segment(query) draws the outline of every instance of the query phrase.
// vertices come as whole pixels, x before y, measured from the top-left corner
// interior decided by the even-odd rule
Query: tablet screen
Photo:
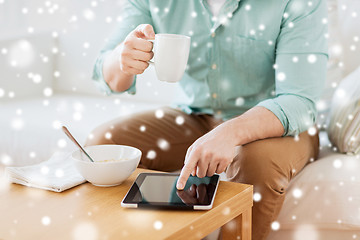
[[[184,189],[185,190],[177,190],[176,187],[177,180],[179,176],[178,174],[156,173],[141,173],[136,180],[123,201],[124,204],[130,203],[131,204],[136,204],[140,207],[148,206],[149,207],[190,207],[198,205],[203,206],[211,205],[216,192],[219,176],[215,175],[211,177],[197,178],[199,177],[190,176]]]

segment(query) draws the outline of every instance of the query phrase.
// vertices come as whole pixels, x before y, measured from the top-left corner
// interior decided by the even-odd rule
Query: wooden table
[[[105,188],[97,187],[87,183],[61,193],[57,193],[13,184],[0,188],[0,240],[19,239],[73,239],[77,240],[84,239],[88,240],[103,239],[129,239],[133,240],[154,239],[200,239],[232,220],[223,230],[223,239],[232,239],[251,240],[251,232],[252,186],[248,185],[228,182],[220,182],[214,204],[213,209],[206,211],[181,211],[159,210],[127,209],[120,206],[121,201],[125,195],[138,174],[146,171],[138,169],[120,186]]]

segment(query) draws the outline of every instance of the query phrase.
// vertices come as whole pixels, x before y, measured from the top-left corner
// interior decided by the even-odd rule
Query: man
[[[257,197],[253,207],[253,240],[265,239],[278,215],[289,181],[312,159],[316,159],[318,152],[318,137],[314,127],[316,116],[315,104],[321,92],[325,79],[327,57],[326,32],[326,4],[324,0],[307,1],[297,0],[272,0],[268,1],[226,0],[214,12],[214,1],[198,0],[167,1],[155,0],[130,0],[124,9],[123,21],[100,54],[94,69],[94,79],[108,94],[125,92],[136,94],[136,76],[144,71],[153,55],[150,39],[154,39],[155,33],[170,33],[190,35],[192,43],[186,74],[179,83],[182,93],[173,108],[167,108],[136,114],[125,119],[116,119],[95,129],[87,145],[102,144],[123,144],[137,147],[144,152],[140,165],[146,168],[167,171],[182,169],[177,188],[182,190],[190,174],[202,177],[225,171],[230,181],[252,184]],[[111,133],[111,138],[104,137],[107,132]]]

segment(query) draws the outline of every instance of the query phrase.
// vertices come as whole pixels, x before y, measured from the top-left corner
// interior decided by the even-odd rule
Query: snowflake
[[[294,141],[299,141],[300,139],[299,140],[299,135],[295,135],[294,137]]]
[[[294,198],[301,198],[303,194],[301,189],[297,188],[295,188],[292,193]]]
[[[293,22],[289,22],[288,25],[289,28],[293,28],[294,27],[294,23]]]
[[[58,140],[57,144],[59,148],[65,148],[67,144],[66,140],[62,138]]]
[[[255,192],[253,195],[253,198],[255,202],[259,202],[260,201],[262,197],[260,193]]]
[[[96,7],[97,6],[97,2],[96,1],[92,1],[91,4],[92,7]]]
[[[43,14],[44,11],[43,8],[39,8],[38,7],[37,12],[39,15]]]
[[[42,76],[39,74],[35,74],[29,73],[28,76],[30,78],[32,78],[33,82],[37,84],[39,84],[42,80]]]
[[[157,230],[161,230],[163,227],[163,223],[160,221],[155,221],[153,225],[153,227]]]
[[[94,12],[90,9],[85,9],[83,12],[83,16],[86,20],[90,21],[94,20],[95,16]]]
[[[8,94],[9,99],[10,98],[14,98],[15,97],[15,93],[12,91],[11,90]]]
[[[251,5],[249,4],[248,3],[245,7],[246,12],[247,11],[250,11],[251,9]]]
[[[159,109],[155,111],[155,114],[156,118],[160,119],[161,118],[164,116],[164,111],[160,109]]]
[[[54,75],[55,79],[56,78],[60,77],[60,72],[59,71],[55,71],[53,75]]]
[[[237,97],[239,98],[236,98],[235,103],[236,106],[241,106],[245,103],[245,99],[241,97]]]
[[[315,63],[317,61],[317,57],[313,54],[308,55],[308,58],[307,59],[309,63]]]
[[[52,31],[52,36],[53,38],[57,38],[58,36],[58,34],[55,30],[53,33]]]
[[[139,129],[140,129],[141,132],[145,132],[146,130],[146,126],[145,125],[141,125]]]
[[[287,78],[286,77],[285,73],[281,72],[280,71],[277,75],[277,80],[282,82],[283,81]]]
[[[106,140],[107,139],[111,139],[112,138],[112,134],[110,132],[106,132],[105,135]]]
[[[41,221],[44,226],[48,226],[51,222],[51,221],[50,217],[46,216],[45,216],[43,217],[42,217]]]
[[[30,159],[31,158],[35,158],[36,157],[36,153],[33,151],[32,150],[29,154]]]
[[[146,157],[149,159],[151,159],[151,160],[156,158],[156,152],[153,150],[149,150]]]
[[[317,133],[317,129],[314,127],[310,127],[308,130],[308,134],[311,136],[313,136]]]
[[[227,207],[223,209],[222,214],[225,215],[229,215],[231,211],[229,207]]]
[[[71,17],[68,22],[71,23],[73,22],[77,22],[78,19],[76,15],[75,15],[71,16]]]
[[[55,172],[55,176],[59,178],[62,178],[64,175],[64,171],[61,169],[57,169]]]
[[[333,162],[333,167],[337,169],[341,168],[342,166],[342,161],[339,159],[335,159]]]
[[[19,118],[16,118],[12,120],[11,125],[14,130],[20,130],[24,127],[24,123],[23,119]]]
[[[184,124],[185,120],[184,117],[180,116],[177,116],[175,120],[176,124],[180,125]]]
[[[263,31],[264,29],[265,31],[265,25],[261,24],[259,26],[259,30]]]
[[[81,112],[75,112],[73,115],[73,119],[76,121],[80,121],[82,119],[82,115]]]
[[[110,17],[106,17],[105,20],[106,23],[111,23],[112,22],[112,18]]]
[[[191,15],[194,19],[195,18],[197,17],[197,13],[196,12],[192,12]]]
[[[2,154],[1,159],[1,163],[5,165],[11,165],[12,161],[12,159],[9,155],[5,154]]]
[[[337,97],[342,98],[344,98],[346,95],[346,91],[344,89],[338,88],[340,89],[337,89],[335,93]]]
[[[52,96],[53,92],[52,88],[48,87],[44,89],[43,92],[44,96],[48,97]]]
[[[277,221],[273,221],[275,222],[272,222],[271,226],[272,230],[276,231],[280,229],[280,223]]]
[[[158,139],[157,143],[158,147],[164,151],[165,151],[169,150],[170,146],[169,142],[164,139]]]

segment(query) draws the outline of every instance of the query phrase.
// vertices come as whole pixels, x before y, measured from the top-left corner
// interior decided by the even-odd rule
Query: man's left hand
[[[188,148],[185,159],[185,163],[177,183],[177,189],[182,190],[185,186],[190,174],[194,176],[196,175],[200,178],[207,176],[211,176],[215,173],[220,173],[224,172],[226,168],[232,161],[236,153],[236,129],[233,129],[231,125],[231,120],[220,125],[198,139]]]

